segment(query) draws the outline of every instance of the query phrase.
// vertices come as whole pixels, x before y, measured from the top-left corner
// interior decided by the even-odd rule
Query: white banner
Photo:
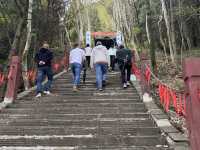
[[[86,33],[86,44],[92,45],[91,44],[91,33],[92,32],[88,31]]]
[[[122,39],[122,33],[121,32],[117,32],[117,33],[116,39],[117,45],[119,45],[123,44]]]

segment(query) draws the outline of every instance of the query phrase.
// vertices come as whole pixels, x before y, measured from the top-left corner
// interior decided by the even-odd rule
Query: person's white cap
[[[101,41],[97,41],[96,45],[99,46],[97,45],[102,45],[102,42]]]

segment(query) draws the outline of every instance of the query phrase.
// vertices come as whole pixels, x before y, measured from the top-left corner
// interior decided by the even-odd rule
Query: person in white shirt
[[[76,92],[78,91],[78,86],[80,83],[80,77],[82,68],[82,64],[85,59],[85,53],[83,49],[79,48],[79,44],[77,43],[74,44],[74,50],[73,48],[70,52],[70,59],[69,57],[70,61],[69,59],[71,67],[71,68],[73,75],[73,91]]]
[[[89,44],[87,44],[85,49],[85,53],[87,65],[88,68],[90,68],[90,61],[91,57],[92,49]]]
[[[108,51],[106,47],[102,45],[102,44],[99,40],[96,44],[96,47],[93,48],[91,56],[91,68],[95,67],[96,75],[96,81],[97,89],[100,91],[104,90],[101,88],[104,86],[105,86],[106,79],[106,75],[108,67],[110,61],[109,60]]]
[[[109,48],[108,52],[110,57],[110,66],[112,71],[116,70],[115,69],[116,55],[116,53],[117,49],[113,47],[115,46],[113,45]]]

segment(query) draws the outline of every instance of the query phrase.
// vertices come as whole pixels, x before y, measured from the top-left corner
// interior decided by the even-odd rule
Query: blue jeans
[[[102,81],[105,81],[106,79],[106,75],[108,67],[108,65],[106,64],[95,64],[96,76],[96,80],[97,88],[100,89],[102,88]]]
[[[36,88],[37,93],[41,93],[44,89],[44,91],[49,91],[51,87],[53,80],[53,73],[51,67],[47,67],[49,66],[45,67],[42,67],[38,68],[37,76],[36,80],[37,84],[37,90]],[[46,84],[43,86],[42,83],[44,80],[47,75],[48,80]]]
[[[82,67],[82,65],[78,63],[72,63],[71,66],[72,71],[73,75],[73,84],[76,86],[80,84],[80,78]]]

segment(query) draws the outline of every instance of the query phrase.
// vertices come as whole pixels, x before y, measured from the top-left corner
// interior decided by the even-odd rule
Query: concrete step
[[[127,93],[131,93],[135,95],[138,95],[137,92],[132,89],[133,88],[124,89],[120,87],[118,88],[112,88],[114,89],[109,88],[109,89],[107,88],[103,91],[106,93],[114,93],[119,92],[120,89],[120,92],[125,94]],[[75,93],[73,92],[72,91],[72,87],[60,87],[56,88],[58,87],[53,87],[52,90],[53,93],[59,92],[70,93],[68,92]],[[90,88],[80,87],[79,90],[79,94],[82,94],[87,92],[92,93],[100,93],[95,89],[97,88]],[[101,93],[103,93],[102,91]]]
[[[100,109],[102,108],[81,109],[77,108],[73,109],[69,109],[63,108],[64,109],[58,108],[54,108],[56,109],[51,108],[35,109],[36,108],[31,109],[25,108],[20,108],[16,109],[12,108],[14,109],[9,109],[5,111],[1,112],[4,114],[6,113],[15,114],[19,114],[23,113],[24,114],[33,113],[50,114],[54,113],[55,114],[62,114],[66,113],[73,114],[105,114],[111,114],[115,113],[117,114],[130,113],[141,112],[146,112],[146,110],[142,108],[133,109],[129,109],[123,108],[119,110],[117,107],[116,109],[104,108]]]
[[[142,103],[132,103],[130,104],[126,103],[122,104],[124,103],[119,104],[113,103],[114,104],[108,103],[103,103],[105,104],[99,103],[56,103],[54,102],[44,103],[40,102],[42,103],[23,103],[16,105],[16,104],[8,107],[11,108],[31,108],[35,107],[40,108],[69,108],[67,109],[74,108],[88,108],[86,109],[93,108],[116,108],[116,107],[120,109],[121,108],[125,107],[126,108],[136,109],[140,107],[140,108],[144,108],[145,110],[145,105]]]
[[[68,113],[62,114],[53,114],[55,113],[47,114],[28,114],[10,114],[8,113],[4,114],[0,114],[0,118],[3,120],[4,119],[16,119],[20,118],[29,119],[44,119],[42,118],[51,119],[56,119],[79,120],[90,120],[98,118],[101,119],[111,119],[109,118],[116,119],[130,119],[146,118],[150,118],[148,113],[138,113],[138,112],[136,113],[118,114],[66,114]]]
[[[104,150],[174,150],[171,148],[166,148],[166,146],[164,145],[158,145],[156,146],[131,146],[131,148],[127,146],[109,146],[105,147],[101,146],[100,148],[100,146],[94,147],[86,147],[82,146],[84,147],[78,146],[73,147],[71,146],[69,147],[65,146],[61,147],[61,146],[52,147],[46,146],[42,146],[30,147],[32,146],[26,147],[21,147],[13,146],[15,147],[10,146],[8,147],[4,147],[3,150],[101,150],[99,149]]]
[[[66,97],[55,98],[53,99],[49,99],[49,97],[42,97],[44,98],[37,100],[39,99],[29,98],[24,98],[23,100],[19,100],[20,103],[31,103],[29,102],[36,103],[82,103],[80,104],[87,103],[93,103],[106,104],[104,103],[122,104],[127,103],[125,104],[137,103],[141,103],[143,102],[139,99],[135,98],[123,97],[124,98],[116,97],[118,98],[112,97],[84,97],[84,98],[80,96],[73,96],[69,97],[69,95],[66,99]]]
[[[154,146],[159,145],[160,142],[164,145],[166,144],[163,139],[162,139],[156,136],[129,136],[131,137],[124,136],[126,137],[120,136],[99,136],[97,137],[90,135],[85,136],[81,135],[65,135],[61,136],[13,136],[4,136],[6,137],[0,136],[0,146],[51,146],[64,146],[75,147],[75,146],[91,148],[96,147],[106,147],[113,146],[117,147],[124,146]]]
[[[126,89],[123,88],[119,86],[115,87],[111,86],[106,86],[105,90],[108,91],[119,91],[119,90],[132,92],[136,94],[137,94],[137,92],[132,86]],[[55,84],[54,86],[53,84],[52,91],[57,90],[62,90],[66,91],[72,88],[72,86],[67,84]],[[81,84],[81,91],[96,91],[96,87],[94,86],[87,86],[83,84]]]
[[[62,94],[60,91],[60,93],[52,92],[53,94],[53,96],[48,96],[42,93],[42,96],[45,100],[45,98],[52,99],[58,99],[59,96],[61,100],[63,98],[60,96],[64,96],[65,99],[71,98],[76,97],[74,98],[79,98],[83,99],[83,97],[84,95],[84,98],[89,99],[98,97],[96,98],[103,98],[101,99],[107,98],[116,99],[122,98],[123,99],[125,97],[131,98],[135,98],[140,99],[139,96],[140,95],[134,94],[130,94],[124,93],[122,94],[124,95],[119,95],[123,93],[118,94],[117,94],[113,92],[93,92],[93,94],[89,92],[88,93],[88,95],[86,94],[87,92],[79,91],[81,93],[75,92],[73,92],[71,88],[71,91],[65,92],[63,90]],[[34,92],[35,93],[30,93],[30,95],[23,98],[22,100],[27,99],[31,99],[35,98],[36,93]]]
[[[87,96],[84,98],[90,98],[94,96],[97,97],[102,97],[103,99],[103,96],[117,97],[124,98],[122,97],[134,98],[138,98],[138,95],[136,95],[132,93],[124,93],[120,92],[122,93],[118,92],[120,93],[114,92],[101,92],[103,93],[95,92],[92,93],[88,92],[84,92],[76,93],[71,91],[67,92],[61,91],[57,91],[59,92],[54,93],[60,96],[67,96],[72,97],[70,96],[76,97],[78,96],[83,98],[83,96]]]
[[[100,128],[96,127],[92,128],[72,128],[58,127],[40,126],[22,126],[15,128],[17,127],[6,127],[2,126],[0,130],[0,134],[1,136],[10,135],[16,136],[19,135],[23,136],[28,135],[35,135],[39,136],[52,135],[86,135],[101,136],[105,135],[122,136],[153,136],[157,135],[158,136],[160,135],[160,131],[158,128],[154,127],[148,127],[138,128],[134,127],[126,128],[120,128],[114,127],[116,128],[110,127],[104,127]]]
[[[69,120],[51,119],[21,119],[17,118],[16,120],[9,120],[11,121],[6,120],[2,120],[0,123],[1,126],[5,124],[9,126],[62,126],[69,127],[73,126],[80,127],[108,127],[117,126],[126,127],[153,127],[154,125],[154,123],[149,119],[128,120],[127,121],[114,119],[108,120],[105,119],[105,120],[98,119],[94,120]]]

